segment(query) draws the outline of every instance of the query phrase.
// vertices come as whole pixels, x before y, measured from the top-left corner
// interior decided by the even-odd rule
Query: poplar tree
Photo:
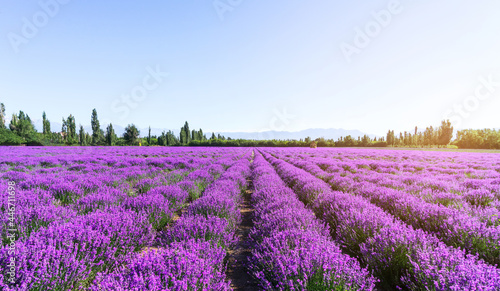
[[[46,117],[46,115],[45,110],[42,115],[43,121],[43,134],[50,134],[51,132],[50,126],[50,122]]]
[[[80,146],[82,146],[87,145],[86,138],[86,134],[84,129],[82,125],[80,125],[79,134],[79,142]]]
[[[152,145],[151,144],[151,128],[149,125],[148,134],[148,139],[147,137],[148,146]]]
[[[107,128],[106,131],[105,140],[106,138],[106,144],[109,146],[114,146],[116,141],[117,137],[113,128],[112,124],[110,123]]]
[[[92,136],[92,145],[96,145],[100,142],[101,138],[101,134],[102,132],[100,128],[100,124],[98,118],[97,112],[95,108],[94,108],[92,112],[91,118]]]

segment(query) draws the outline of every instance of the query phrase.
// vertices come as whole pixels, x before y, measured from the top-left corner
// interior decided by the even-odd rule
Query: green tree
[[[79,133],[79,142],[80,146],[84,146],[87,145],[86,136],[86,134],[83,126],[81,125],[80,124]]]
[[[61,133],[65,142],[67,139],[67,133],[68,131],[67,126],[67,122],[65,118],[64,117],[62,118]]]
[[[25,139],[19,136],[10,130],[6,128],[0,128],[0,145],[19,145],[25,143]]]
[[[350,136],[352,135],[349,135],[344,138],[344,146],[349,147],[351,147],[355,145],[355,140]]]
[[[371,143],[371,139],[365,134],[362,139],[361,142],[362,146],[366,147],[370,145]]]
[[[18,135],[25,138],[36,133],[35,127],[34,126],[29,116],[22,111],[21,112],[20,110],[18,115],[13,114],[9,127],[11,131],[15,132]]]
[[[107,128],[106,131],[105,137],[106,143],[109,146],[114,146],[116,141],[117,137],[113,128],[112,124],[110,123]]]
[[[128,145],[134,145],[138,144],[138,140],[140,132],[134,124],[129,124],[125,129],[125,131],[123,135],[123,137],[125,141]]]
[[[167,133],[166,137],[167,143],[166,145],[170,146],[174,146],[179,144],[179,140],[176,137],[173,131],[169,130]]]
[[[86,134],[85,132],[85,144],[87,145],[91,145],[92,143],[92,135],[89,135],[91,134],[87,132]]]
[[[191,132],[189,128],[188,122],[186,121],[183,127],[182,126],[180,132],[179,136],[180,142],[182,145],[187,145],[191,140]]]
[[[394,130],[389,130],[386,137],[387,145],[390,146],[394,146],[395,142],[395,139]]]
[[[451,122],[448,120],[443,120],[439,129],[438,144],[444,146],[449,144],[453,136],[453,127],[451,126]]]
[[[76,127],[75,118],[71,113],[67,120],[68,126],[68,134],[71,142],[73,142],[77,140],[76,135]]]
[[[151,128],[149,125],[148,133],[147,142],[149,147],[151,144]]]
[[[91,118],[92,136],[92,145],[97,145],[101,142],[102,138],[102,131],[100,128],[100,124],[98,118],[97,112],[95,108],[94,108],[92,112]]]
[[[163,131],[161,135],[158,138],[158,145],[162,146],[166,146],[167,144],[167,137],[165,131]]]
[[[187,137],[186,133],[183,127],[182,126],[179,134],[179,136],[180,144],[183,145],[186,143]]]
[[[77,142],[76,129],[75,118],[74,116],[70,114],[67,119],[62,119],[62,130],[63,137],[66,143],[71,145]]]
[[[44,135],[51,134],[50,121],[46,118],[46,114],[44,110],[42,115],[43,121],[43,133]]]

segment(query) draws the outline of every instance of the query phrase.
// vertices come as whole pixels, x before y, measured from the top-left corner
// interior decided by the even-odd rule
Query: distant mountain
[[[295,132],[285,131],[275,131],[253,132],[216,132],[216,134],[220,133],[226,137],[230,137],[234,139],[253,139],[258,140],[275,139],[279,139],[283,140],[288,139],[297,139],[295,140],[303,139],[309,137],[312,139],[320,138],[322,137],[326,139],[332,139],[336,140],[342,136],[344,137],[350,135],[354,138],[367,134],[370,138],[378,137],[377,135],[365,133],[358,130],[335,129],[331,128],[332,129],[308,129],[300,131]]]
[[[308,137],[312,139],[321,138],[337,140],[340,137],[350,135],[354,138],[367,134],[370,138],[378,137],[377,135],[365,133],[357,130],[336,129],[333,128],[329,129],[308,129],[296,132],[284,131],[245,132],[215,132],[216,135],[220,134],[226,137],[230,137],[233,139],[253,139],[257,140],[276,139],[286,140],[287,139],[294,139],[299,140]],[[51,131],[56,132],[61,131],[62,124],[57,122],[51,122]],[[118,136],[122,136],[125,130],[124,126],[117,125],[113,125],[115,132]],[[160,136],[163,131],[167,131],[170,129],[151,128],[151,135]],[[35,128],[41,133],[43,130],[43,124],[41,119],[39,119],[34,121]],[[146,137],[148,134],[148,128],[139,128],[141,137]],[[84,127],[85,132],[92,133],[91,125],[88,125]],[[209,139],[212,133],[212,132],[204,132]],[[105,131],[107,125],[101,125],[101,128]],[[176,135],[178,135],[179,129],[173,130]],[[77,133],[79,130],[79,126],[77,123]]]
[[[362,132],[358,130],[352,130],[329,128],[331,129],[308,129],[294,132],[286,131],[275,131],[253,132],[215,132],[216,135],[220,134],[226,137],[230,137],[233,139],[253,139],[257,140],[276,139],[286,140],[287,139],[294,139],[299,140],[308,137],[314,139],[322,137],[326,139],[332,139],[336,140],[340,137],[350,135],[354,138],[367,134],[370,138],[379,137],[381,136]],[[118,125],[113,125],[115,132],[118,136],[122,136],[125,130],[125,127]],[[155,136],[160,136],[163,131],[167,131],[170,129],[155,128],[151,128],[151,134]],[[57,122],[51,122],[51,130],[54,132],[60,132],[62,124]],[[41,119],[39,119],[34,121],[35,128],[41,133],[43,130],[43,124]],[[139,128],[141,137],[146,137],[148,134],[148,128]],[[83,127],[86,132],[92,132],[91,126],[89,125]],[[206,131],[205,133],[208,138],[210,138],[212,131]],[[174,129],[173,131],[177,136],[179,133],[179,129]],[[101,125],[101,128],[105,131],[107,125]],[[77,123],[77,133],[79,130],[79,126]],[[419,128],[419,132],[423,132],[425,131]],[[496,130],[500,130],[500,128],[496,128]],[[455,129],[456,134],[457,129]]]

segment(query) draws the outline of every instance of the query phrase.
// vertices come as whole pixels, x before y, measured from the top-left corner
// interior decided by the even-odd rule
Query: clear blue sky
[[[187,119],[192,127],[201,127],[207,131],[260,131],[268,129],[295,131],[308,128],[345,128],[383,135],[389,128],[401,131],[438,124],[446,113],[462,128],[499,127],[500,84],[500,2],[493,0],[479,2],[442,0],[360,1],[305,1],[291,0],[261,1],[155,1],[60,1],[69,3],[53,5],[55,0],[30,1],[0,0],[0,101],[6,105],[8,116],[21,108],[35,120],[40,118],[44,109],[51,121],[60,123],[62,118],[74,114],[77,124],[89,125],[92,108],[96,108],[102,125],[109,122],[124,126],[132,122],[140,127],[179,128]],[[136,96],[137,101],[122,102],[122,95]],[[169,73],[152,76],[150,70]],[[354,42],[365,33],[372,35]],[[44,10],[40,3],[52,3]],[[491,80],[484,86],[481,78]],[[379,17],[372,13],[384,10]],[[219,4],[219,14],[213,3]]]

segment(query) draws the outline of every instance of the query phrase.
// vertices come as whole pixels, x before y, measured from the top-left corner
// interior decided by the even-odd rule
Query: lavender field
[[[500,155],[484,153],[401,151],[361,149],[149,147],[1,147],[0,151],[1,209],[0,290],[370,290],[500,290],[500,197]],[[242,263],[243,272],[235,267],[236,261],[230,258],[243,245],[248,246],[249,252]],[[250,230],[242,235],[244,215],[251,215]],[[239,281],[237,276],[247,276],[249,281]],[[246,200],[251,211],[242,211]]]

